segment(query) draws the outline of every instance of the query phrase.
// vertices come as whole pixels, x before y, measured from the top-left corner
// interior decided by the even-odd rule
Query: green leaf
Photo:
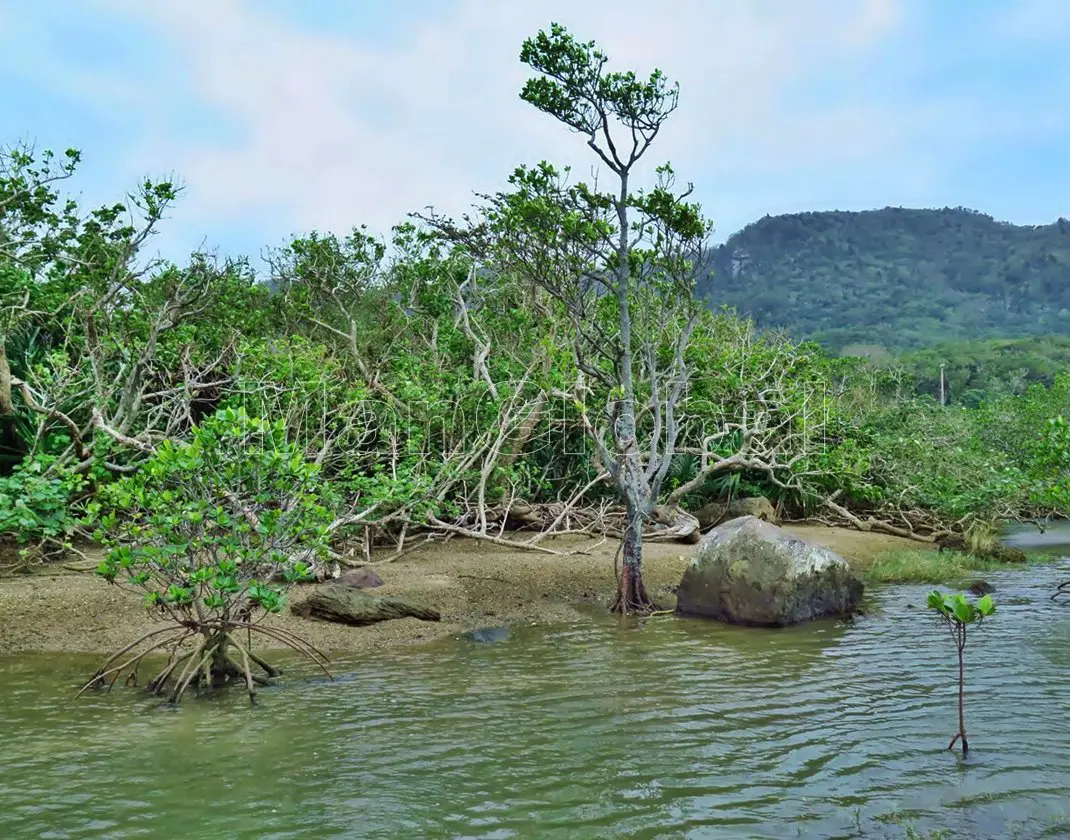
[[[975,613],[973,605],[968,602],[964,596],[960,594],[952,596],[951,606],[953,614],[958,621],[963,624],[967,624],[973,621]]]

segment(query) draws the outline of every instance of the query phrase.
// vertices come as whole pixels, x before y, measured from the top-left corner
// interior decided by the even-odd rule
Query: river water
[[[865,617],[852,623],[823,622],[775,632],[660,616],[626,626],[596,610],[578,624],[524,626],[489,644],[458,637],[373,657],[336,661],[334,684],[299,666],[251,708],[241,692],[172,710],[157,707],[133,689],[69,699],[99,658],[24,655],[0,660],[0,837],[8,838],[613,838],[828,838],[929,836],[937,828],[968,838],[1070,837],[1070,756],[1066,749],[1070,702],[1070,609],[1049,601],[1055,583],[1070,577],[1070,562],[993,575],[999,614],[974,633],[967,651],[967,728],[972,749],[967,760],[945,749],[956,728],[954,646],[923,607],[927,587],[883,587],[867,594]]]

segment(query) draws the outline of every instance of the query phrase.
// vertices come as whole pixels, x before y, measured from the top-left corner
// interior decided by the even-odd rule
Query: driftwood
[[[356,626],[362,626],[388,620],[411,617],[426,621],[439,621],[442,615],[436,610],[416,605],[397,598],[370,595],[359,589],[335,583],[327,583],[316,587],[306,600],[293,605],[290,610],[298,616],[336,622]]]

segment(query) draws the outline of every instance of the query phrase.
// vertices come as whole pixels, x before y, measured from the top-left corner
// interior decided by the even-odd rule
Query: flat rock
[[[357,626],[367,625],[388,620],[411,617],[427,621],[438,621],[442,618],[438,611],[396,598],[371,595],[358,588],[332,581],[318,586],[312,591],[306,600],[292,605],[291,610],[296,615]]]
[[[769,523],[752,516],[743,516],[729,521],[710,531],[702,540],[678,587],[676,612],[681,615],[707,617],[734,624],[753,626],[786,626],[829,616],[845,616],[856,612],[863,593],[863,584],[843,558],[827,549],[808,543]]]

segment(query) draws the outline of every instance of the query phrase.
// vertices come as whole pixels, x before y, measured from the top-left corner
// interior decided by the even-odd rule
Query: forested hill
[[[699,288],[715,305],[728,304],[755,319],[760,327],[785,327],[794,337],[816,339],[835,351],[850,345],[880,345],[892,350],[919,347],[939,341],[1046,334],[1070,334],[1070,221],[1063,219],[1046,226],[1019,226],[998,221],[981,213],[962,208],[935,210],[889,208],[862,212],[828,211],[766,217],[737,232],[711,255],[715,274]]]

